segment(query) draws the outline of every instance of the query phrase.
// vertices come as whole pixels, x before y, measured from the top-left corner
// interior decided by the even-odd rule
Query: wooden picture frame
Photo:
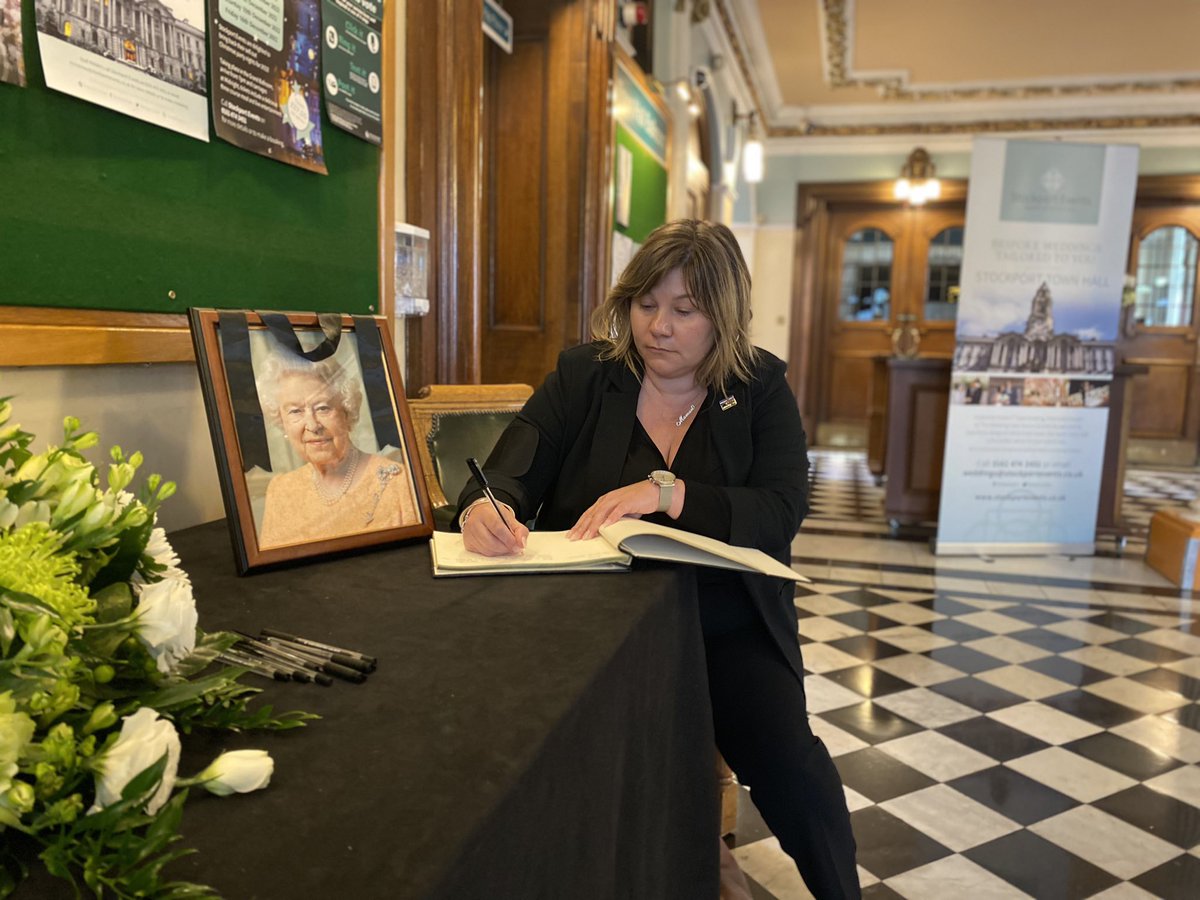
[[[386,320],[382,317],[190,309],[189,322],[238,572],[417,538],[427,538],[433,531],[433,516],[398,365]]]

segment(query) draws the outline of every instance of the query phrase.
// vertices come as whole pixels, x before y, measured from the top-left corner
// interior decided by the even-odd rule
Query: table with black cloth
[[[627,573],[433,579],[427,542],[237,578],[224,522],[176,532],[171,539],[192,582],[204,630],[277,628],[378,656],[378,669],[361,686],[337,680],[332,687],[270,682],[248,675],[276,710],[305,709],[323,718],[286,733],[203,732],[185,736],[181,774],[194,774],[222,749],[267,748],[277,767],[267,790],[221,799],[195,788],[183,814],[184,844],[200,851],[169,868],[171,876],[208,883],[229,898],[687,898],[717,897],[718,816],[711,717],[692,569],[663,566]]]

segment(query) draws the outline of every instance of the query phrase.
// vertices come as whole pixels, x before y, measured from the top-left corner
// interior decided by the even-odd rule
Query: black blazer
[[[502,435],[484,467],[497,498],[511,505],[523,522],[535,518],[538,530],[568,530],[598,497],[621,486],[619,479],[633,434],[640,382],[623,363],[599,360],[597,343],[570,348],[560,355],[557,366]],[[790,545],[806,513],[808,462],[805,437],[795,399],[784,377],[786,364],[761,349],[752,380],[734,385],[727,398],[709,395],[711,435],[724,473],[724,484],[710,485],[688,480],[684,514],[676,524],[684,528],[688,505],[712,509],[712,492],[720,492],[731,513],[728,533],[715,535],[736,545],[758,547],[785,564],[790,562]],[[744,575],[746,586],[768,629],[798,677],[803,677],[792,582],[760,575]],[[460,510],[483,495],[473,478],[467,483],[459,499]],[[691,531],[707,532],[703,522],[687,523]]]

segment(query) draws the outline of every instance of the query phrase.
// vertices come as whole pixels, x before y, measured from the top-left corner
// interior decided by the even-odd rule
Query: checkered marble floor
[[[1144,565],[1134,543],[1107,556],[1006,559],[935,558],[920,539],[894,539],[882,517],[880,496],[859,454],[814,452],[813,513],[793,545],[794,566],[814,580],[796,591],[812,728],[827,743],[843,779],[855,829],[864,897],[927,900],[973,898],[1200,898],[1200,595],[1181,592]],[[810,897],[745,795],[741,804],[734,852],[759,900]],[[1200,488],[1200,472],[1131,471],[1127,484],[1126,516],[1149,516],[1158,506],[1188,504]]]

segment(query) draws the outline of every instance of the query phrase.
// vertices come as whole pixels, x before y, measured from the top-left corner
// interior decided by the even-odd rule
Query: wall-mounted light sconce
[[[894,184],[894,195],[897,200],[907,201],[911,206],[923,206],[927,201],[939,199],[941,193],[940,182],[936,176],[936,168],[928,152],[923,148],[917,147],[910,154],[901,170],[900,177]]]
[[[703,110],[698,92],[693,83],[692,79],[686,78],[681,78],[667,84],[667,88],[672,88],[677,98],[685,107],[690,117],[694,119],[699,118]]]
[[[737,109],[736,99],[733,105],[733,122],[735,127],[741,122],[745,122],[745,139],[741,147],[742,169],[743,178],[746,183],[755,184],[760,183],[764,176],[764,147],[759,132],[756,113],[752,111],[741,115]]]

